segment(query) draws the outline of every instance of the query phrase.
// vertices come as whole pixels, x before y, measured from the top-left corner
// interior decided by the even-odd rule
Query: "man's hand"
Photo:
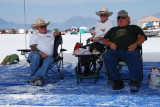
[[[135,44],[131,44],[128,48],[129,51],[132,51],[136,49],[137,47],[137,45]]]
[[[60,32],[59,31],[55,31],[53,34],[54,36],[58,36]]]
[[[100,38],[98,37],[94,39],[93,42],[97,42]]]
[[[41,52],[41,58],[43,59],[47,57],[47,54],[43,52]]]
[[[117,47],[117,45],[113,42],[109,41],[109,39],[104,38],[103,40],[103,44],[109,46],[111,50],[112,48],[114,51]]]
[[[109,44],[110,48],[114,50],[117,48],[116,44],[112,42],[112,43]]]
[[[94,39],[91,37],[86,40],[88,41],[92,41]]]
[[[96,38],[92,41],[97,42],[99,40],[103,40],[103,37],[98,37]]]

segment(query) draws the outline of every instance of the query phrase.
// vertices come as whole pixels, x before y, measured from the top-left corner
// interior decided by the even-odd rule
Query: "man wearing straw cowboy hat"
[[[114,12],[109,12],[107,8],[108,7],[102,6],[99,12],[96,12],[96,16],[97,14],[100,18],[100,22],[99,20],[95,27],[95,31],[92,37],[87,39],[89,40],[93,40],[95,42],[102,43],[103,38],[106,33],[109,29],[113,27],[113,25],[111,21],[107,19],[109,18],[107,17],[110,17],[113,13]]]
[[[113,13],[114,12],[109,12],[107,8],[108,7],[102,6],[100,10],[101,11],[96,12],[96,15],[100,17],[100,22],[99,20],[95,27],[95,30],[92,37],[88,38],[87,41],[91,41],[89,40],[93,41],[93,43],[86,45],[89,46],[90,51],[93,53],[96,51],[94,50],[99,50],[97,51],[102,52],[104,47],[103,42],[103,38],[106,33],[109,29],[113,27],[113,23],[109,20],[108,21],[108,17],[110,17]],[[83,66],[84,64],[85,68],[84,73],[88,73],[90,71],[89,67],[90,63],[90,58],[85,58],[81,60]]]
[[[32,73],[35,73],[35,75],[32,81],[32,84],[36,86],[40,86],[43,85],[43,78],[48,70],[51,66],[53,61],[54,60],[52,56],[53,56],[54,42],[56,34],[57,35],[56,33],[54,37],[54,35],[52,31],[51,30],[47,30],[47,26],[51,23],[50,22],[46,23],[45,22],[42,18],[37,18],[35,22],[37,23],[31,26],[32,28],[37,30],[37,32],[32,34],[30,40],[29,45],[31,49],[31,51],[28,57],[28,58],[31,62],[31,65]],[[42,66],[40,66],[40,65],[42,61]]]

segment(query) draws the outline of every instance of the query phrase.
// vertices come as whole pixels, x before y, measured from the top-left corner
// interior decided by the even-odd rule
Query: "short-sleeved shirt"
[[[103,23],[100,21],[99,20],[95,27],[95,31],[96,35],[95,35],[94,39],[98,37],[104,37],[104,36],[106,33],[107,32],[111,29],[110,28],[114,27],[113,26],[113,23],[109,20],[108,20],[104,23]]]
[[[55,36],[53,36],[53,32],[49,30],[48,30],[46,34],[36,33],[32,34],[30,39],[29,46],[34,45],[32,44],[37,44],[37,49],[38,49],[43,52],[47,54],[47,55],[52,57],[53,55],[54,48],[54,44]]]
[[[124,27],[117,27],[119,26],[110,29],[106,34],[104,37],[105,39],[109,39],[110,41],[115,43],[117,45],[117,49],[128,49],[128,46],[136,42],[138,38],[139,33],[140,34],[144,36],[145,36],[146,40],[147,39],[143,31],[139,26],[133,25],[128,25]]]

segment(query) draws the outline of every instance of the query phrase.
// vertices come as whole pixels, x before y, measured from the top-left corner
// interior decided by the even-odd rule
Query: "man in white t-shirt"
[[[94,42],[91,44],[86,45],[90,47],[89,48],[92,53],[95,52],[92,50],[98,50],[96,51],[102,52],[104,48],[103,41],[104,36],[108,30],[109,31],[113,26],[113,24],[109,19],[108,21],[108,17],[110,17],[113,13],[114,12],[109,12],[107,8],[108,7],[102,6],[99,12],[96,12],[96,16],[97,14],[100,18],[100,22],[99,20],[95,27],[95,30],[92,37],[88,38],[87,41],[91,41],[90,40]],[[86,73],[86,74],[90,71],[89,67],[90,63],[90,58],[85,58],[83,59],[82,57],[81,61],[83,66],[84,64],[85,68],[84,73]]]
[[[37,23],[31,26],[32,28],[37,30],[37,32],[32,34],[30,38],[29,47],[30,45],[31,51],[28,57],[28,58],[31,62],[31,65],[32,71],[35,75],[32,81],[32,84],[36,86],[40,86],[43,85],[43,77],[45,77],[46,73],[52,65],[52,63],[54,60],[53,56],[54,50],[54,44],[55,36],[59,33],[54,33],[53,35],[53,32],[49,30],[47,30],[47,26],[51,23],[50,22],[46,23],[45,22],[42,18],[37,18],[35,22]]]
[[[95,32],[94,32],[92,37],[87,39],[88,40],[93,40],[94,43],[98,43],[96,42],[103,44],[103,38],[107,31],[111,30],[109,29],[113,27],[113,23],[109,20],[108,21],[108,17],[110,17],[113,13],[114,12],[109,12],[107,8],[104,6],[102,6],[100,11],[95,13],[100,17],[100,19],[96,25],[95,28]]]

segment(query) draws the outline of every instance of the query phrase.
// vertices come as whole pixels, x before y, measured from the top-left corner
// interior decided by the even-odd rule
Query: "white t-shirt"
[[[113,23],[109,20],[108,20],[104,23],[103,23],[100,21],[99,20],[95,27],[95,32],[96,34],[94,38],[93,39],[97,38],[98,37],[104,37],[104,36],[110,29],[111,28],[113,27]]]
[[[32,44],[37,44],[37,49],[38,49],[43,52],[47,54],[47,55],[52,57],[53,56],[54,48],[54,44],[55,36],[53,36],[53,32],[49,30],[48,30],[46,34],[36,33],[32,34],[30,39],[29,46],[34,45]]]

